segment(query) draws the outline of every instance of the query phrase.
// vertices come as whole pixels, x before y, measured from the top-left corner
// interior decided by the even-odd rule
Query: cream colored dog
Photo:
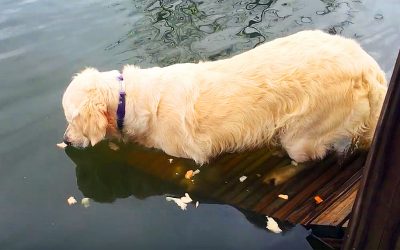
[[[231,58],[212,62],[178,64],[162,68],[157,67],[144,69],[129,65],[124,67],[122,74],[126,92],[126,114],[122,131],[117,130],[116,120],[120,86],[118,71],[100,72],[92,68],[86,69],[73,78],[63,97],[63,106],[69,126],[63,138],[74,146],[81,147],[95,144],[107,137],[116,137],[126,140],[132,140],[146,146],[161,149],[172,156],[190,158],[201,165],[220,153],[238,151],[273,143],[280,144],[294,161],[301,162],[324,157],[335,142],[345,139],[358,138],[364,147],[368,147],[372,139],[387,88],[384,74],[376,62],[353,40],[327,34],[320,31],[303,31],[290,36],[274,40]]]

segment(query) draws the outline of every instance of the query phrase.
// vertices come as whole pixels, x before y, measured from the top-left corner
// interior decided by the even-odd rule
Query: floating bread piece
[[[193,201],[187,192],[186,194],[185,192],[185,196],[181,197],[182,198],[166,197],[167,202],[168,201],[174,201],[182,210],[186,210],[187,206],[187,204]]]
[[[200,173],[200,170],[198,169],[194,170],[196,171],[190,170],[188,170],[185,175],[186,180],[187,179],[190,179],[196,175],[196,174]]]
[[[193,177],[193,170],[188,170],[185,175],[185,178],[189,180],[190,179]]]
[[[319,203],[323,202],[323,199],[319,196],[318,195],[314,197],[314,199],[316,203],[317,204],[321,204]]]
[[[185,203],[189,203],[193,201],[187,192],[186,194],[185,192],[185,196],[183,197],[181,197],[181,201]]]
[[[169,160],[168,158],[170,165],[173,161],[173,160],[171,157]]]
[[[67,202],[70,206],[76,204],[77,203],[76,199],[72,196],[70,196],[67,200]]]
[[[63,149],[68,146],[66,145],[68,144],[66,144],[63,142],[59,143],[58,143],[55,145],[59,148]]]
[[[279,194],[278,197],[282,199],[288,200],[288,195],[283,194]]]
[[[296,166],[298,166],[298,163],[297,162],[292,160],[291,163],[291,165]]]
[[[166,197],[166,200],[169,201],[174,201],[182,210],[186,210],[187,206],[187,204],[183,202],[180,198],[168,197]]]
[[[281,233],[282,231],[279,227],[278,223],[271,217],[268,217],[267,215],[267,224],[266,228],[275,233]]]
[[[241,176],[239,179],[240,182],[244,182],[247,178],[247,176]]]
[[[81,200],[81,204],[86,208],[90,206],[90,199],[88,198],[84,198]]]

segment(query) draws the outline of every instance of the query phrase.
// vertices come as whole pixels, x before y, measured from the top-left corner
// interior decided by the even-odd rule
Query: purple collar
[[[118,80],[120,84],[119,101],[117,111],[117,125],[118,129],[122,132],[123,127],[124,123],[125,114],[126,94],[125,90],[123,87],[123,77],[121,73],[118,77]]]

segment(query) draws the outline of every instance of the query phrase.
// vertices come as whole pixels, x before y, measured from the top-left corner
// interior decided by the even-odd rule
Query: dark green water
[[[65,128],[65,122],[61,106],[61,97],[72,75],[86,66],[93,66],[103,70],[120,69],[125,64],[135,64],[145,67],[157,65],[164,66],[173,63],[220,59],[248,50],[260,43],[301,30],[317,28],[357,39],[376,60],[390,77],[400,43],[400,4],[397,0],[363,1],[308,0],[266,1],[223,1],[99,1],[2,0],[0,4],[0,240],[0,249],[310,249],[305,237],[309,234],[302,226],[296,226],[281,234],[272,234],[263,227],[265,216],[252,215],[227,205],[204,200],[197,209],[190,207],[186,212],[164,199],[167,194],[182,195],[185,191],[167,181],[120,164],[110,152],[95,148],[86,152],[63,151],[54,146],[60,141]],[[91,197],[91,206],[85,209],[82,205],[68,206],[65,200],[73,194],[79,202],[82,197]],[[145,166],[152,158],[140,163]],[[99,158],[94,158],[96,154],[104,154]]]

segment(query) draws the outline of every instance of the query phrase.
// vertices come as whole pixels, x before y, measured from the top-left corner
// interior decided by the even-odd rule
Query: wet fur
[[[327,34],[320,31],[303,31],[290,36],[274,40],[228,59],[210,62],[178,64],[162,68],[141,69],[132,65],[124,66],[123,73],[127,96],[126,116],[123,139],[135,141],[148,147],[158,148],[173,156],[191,158],[201,165],[220,153],[238,151],[273,143],[280,144],[295,161],[302,162],[312,159],[323,158],[335,142],[344,139],[359,138],[362,146],[368,147],[371,142],[387,88],[384,74],[376,62],[353,40]],[[69,125],[65,135],[75,146],[93,145],[106,137],[120,137],[115,121],[119,87],[117,79],[118,71],[102,72],[89,68],[76,75],[63,96],[63,106]]]

